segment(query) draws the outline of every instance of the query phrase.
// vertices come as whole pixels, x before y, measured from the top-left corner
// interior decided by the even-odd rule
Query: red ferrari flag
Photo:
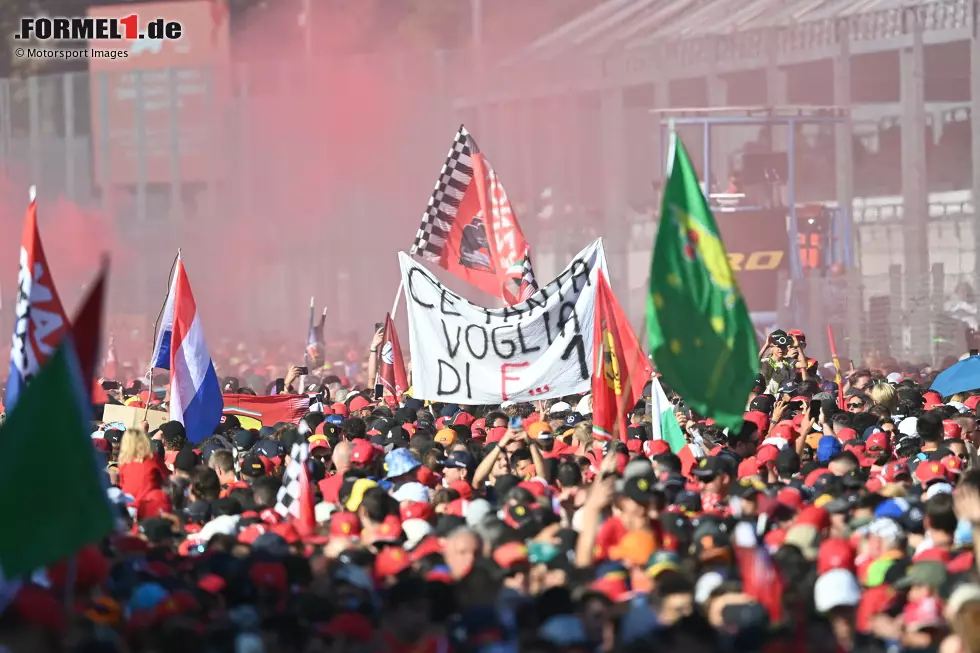
[[[653,370],[648,358],[644,355],[637,338],[604,275],[600,269],[597,279],[597,290],[595,306],[594,350],[594,361],[592,383],[593,431],[595,436],[602,439],[611,439],[618,429],[618,438],[625,441],[627,436],[626,412],[632,410],[641,397],[644,386],[652,376]]]
[[[494,170],[465,127],[461,125],[444,164],[413,244],[411,254],[435,263],[480,289],[511,304],[516,303],[522,270],[522,258],[526,249],[525,239],[505,190]]]
[[[387,403],[392,404],[399,402],[402,395],[408,387],[407,374],[405,368],[398,338],[391,316],[387,313],[384,327],[378,376],[380,381],[387,393],[385,397]]]

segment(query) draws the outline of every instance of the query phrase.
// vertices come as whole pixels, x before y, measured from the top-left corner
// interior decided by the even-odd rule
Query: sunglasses
[[[864,406],[864,402],[852,402],[847,404],[847,407],[851,408],[855,408],[855,407],[859,408]]]

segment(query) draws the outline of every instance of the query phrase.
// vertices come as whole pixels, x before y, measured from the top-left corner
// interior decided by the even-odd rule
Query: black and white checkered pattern
[[[461,201],[473,178],[473,170],[472,157],[480,151],[465,126],[461,125],[458,131],[436,184],[415,239],[411,254],[437,263],[441,258]]]
[[[282,484],[277,495],[277,503],[275,507],[276,512],[286,518],[299,519],[300,515],[300,502],[303,482],[309,483],[309,476],[303,468],[309,456],[309,446],[306,442],[294,444],[290,456],[290,461],[283,473]]]
[[[525,253],[523,259],[520,285],[518,299],[518,304],[525,301],[538,291],[538,285],[535,278],[529,249],[525,249]]]

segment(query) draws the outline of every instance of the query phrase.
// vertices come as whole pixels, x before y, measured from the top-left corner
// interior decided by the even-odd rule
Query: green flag
[[[67,336],[55,353],[25,388],[0,430],[0,440],[4,447],[0,462],[0,513],[3,517],[3,527],[0,533],[0,569],[4,577],[12,578],[24,575],[67,558],[85,545],[98,542],[114,528],[114,521],[87,428],[87,405],[72,339]]]
[[[648,338],[657,369],[666,383],[682,397],[687,405],[700,415],[713,418],[719,425],[733,429],[741,427],[744,411],[759,365],[754,331],[715,222],[688,155],[676,133],[672,132],[667,181],[664,189],[660,221],[652,261],[647,312]]]

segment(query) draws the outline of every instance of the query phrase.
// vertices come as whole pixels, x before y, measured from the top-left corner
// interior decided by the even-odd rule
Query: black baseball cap
[[[455,451],[448,455],[444,461],[444,467],[451,468],[464,469],[473,470],[476,466],[476,462],[473,456],[469,452],[461,451]]]
[[[253,454],[249,454],[242,459],[241,468],[241,476],[249,478],[258,478],[266,475],[266,470],[265,466],[258,456]]]
[[[179,471],[190,472],[200,463],[200,456],[188,445],[178,452],[174,461],[174,468]]]
[[[735,475],[736,471],[733,459],[728,456],[713,456],[701,459],[697,466],[693,468],[691,473],[695,476],[703,478],[708,477],[713,477],[722,474]]]

